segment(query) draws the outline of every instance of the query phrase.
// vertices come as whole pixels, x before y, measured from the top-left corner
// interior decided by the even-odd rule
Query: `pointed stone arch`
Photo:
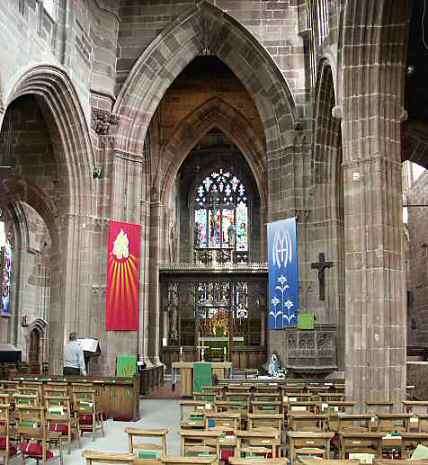
[[[183,162],[193,148],[200,140],[206,134],[215,126],[225,133],[240,150],[248,162],[256,182],[263,207],[267,210],[267,195],[265,150],[263,141],[243,115],[220,98],[215,97],[207,101],[184,119],[175,131],[168,143],[162,151],[161,157],[162,163],[165,167],[164,183],[161,187],[161,200],[162,204],[168,204],[174,180]]]
[[[87,264],[76,262],[76,252],[80,250],[82,244],[86,244],[90,251],[93,237],[86,225],[95,222],[95,206],[94,183],[92,172],[94,157],[86,119],[75,88],[67,74],[62,68],[43,64],[32,67],[23,72],[10,87],[6,110],[20,98],[28,96],[34,98],[39,106],[53,146],[54,158],[64,186],[64,194],[57,198],[48,198],[50,205],[34,205],[35,200],[28,201],[28,194],[22,193],[23,198],[42,216],[50,216],[46,221],[53,241],[51,266],[55,280],[51,288],[51,296],[49,316],[49,328],[56,337],[49,340],[49,367],[53,374],[61,373],[62,367],[63,335],[72,327],[76,327],[79,321],[79,311],[83,303],[89,300],[90,287],[83,268]],[[17,188],[16,199],[20,199],[20,192]],[[28,189],[28,179],[24,179]],[[40,192],[42,186],[36,186]]]
[[[117,133],[117,149],[138,155],[143,153],[143,146],[146,133],[153,115],[167,89],[180,73],[195,57],[206,54],[215,55],[232,70],[253,98],[260,115],[264,128],[268,156],[290,143],[287,132],[293,129],[297,119],[296,105],[285,79],[266,50],[241,24],[219,9],[204,1],[176,19],[170,26],[163,30],[138,59],[123,86],[116,102],[114,110],[120,117]]]
[[[93,215],[93,207],[91,203],[91,173],[94,162],[93,151],[86,119],[76,91],[69,77],[61,68],[50,65],[37,65],[23,72],[13,86],[7,101],[6,111],[13,101],[22,96],[33,95],[37,97],[49,128],[53,136],[59,138],[61,144],[55,147],[59,157],[58,161],[64,165],[66,170],[67,186],[69,202],[68,213],[73,214],[86,212]]]

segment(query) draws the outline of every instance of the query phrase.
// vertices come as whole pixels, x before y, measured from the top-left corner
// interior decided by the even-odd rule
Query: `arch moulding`
[[[181,72],[195,57],[203,55],[215,55],[232,70],[253,98],[263,123],[268,155],[276,150],[280,150],[292,140],[287,133],[293,129],[297,118],[295,102],[284,77],[268,53],[253,35],[239,23],[221,10],[206,2],[201,2],[185,14],[177,18],[171,25],[164,29],[142,54],[135,64],[123,86],[117,100],[113,111],[120,116],[116,137],[117,150],[141,156],[146,133],[153,115],[167,89]]]

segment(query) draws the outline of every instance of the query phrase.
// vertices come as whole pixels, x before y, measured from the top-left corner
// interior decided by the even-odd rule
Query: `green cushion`
[[[63,407],[59,406],[56,407],[54,406],[48,408],[48,413],[51,414],[55,414],[62,415],[64,414],[64,410]]]
[[[148,450],[144,449],[142,450],[138,450],[138,455],[137,453],[138,458],[145,459],[159,459],[161,456],[161,451],[155,450]]]

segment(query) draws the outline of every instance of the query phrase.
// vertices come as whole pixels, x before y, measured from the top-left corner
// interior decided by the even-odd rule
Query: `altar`
[[[182,397],[193,397],[194,374],[194,370],[195,366],[204,365],[207,367],[211,367],[212,375],[217,377],[217,379],[222,380],[228,378],[230,374],[229,372],[232,367],[232,362],[214,362],[210,363],[204,362],[195,363],[191,362],[181,362],[173,362],[172,365],[173,370],[179,370],[180,372],[181,380],[180,385],[181,389],[180,393]]]

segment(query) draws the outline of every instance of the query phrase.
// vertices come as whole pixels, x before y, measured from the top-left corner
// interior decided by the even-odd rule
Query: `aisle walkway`
[[[117,452],[127,452],[128,448],[128,440],[127,436],[124,432],[125,427],[130,426],[140,427],[145,429],[156,428],[168,428],[170,432],[168,436],[168,454],[175,455],[179,453],[179,438],[178,434],[179,426],[179,406],[177,400],[154,400],[144,399],[140,401],[141,420],[137,422],[119,422],[108,420],[105,424],[105,436],[101,438],[101,434],[97,434],[97,438],[94,442],[89,435],[85,434],[82,438],[82,448],[77,450],[77,443],[73,443],[71,455],[64,453],[64,465],[82,465],[84,461],[81,454],[84,449],[90,449]]]

